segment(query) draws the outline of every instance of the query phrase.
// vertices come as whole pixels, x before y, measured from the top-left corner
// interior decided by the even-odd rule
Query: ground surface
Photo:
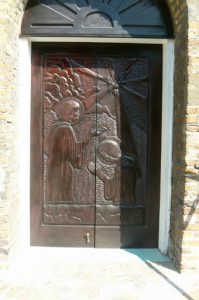
[[[184,274],[177,273],[167,257],[163,256],[156,250],[137,250],[131,251],[116,249],[118,250],[80,249],[52,248],[44,249],[35,247],[26,254],[21,254],[8,271],[4,270],[0,271],[0,300],[133,300],[146,299],[161,300],[166,299],[173,300],[184,299],[195,300],[199,299],[199,272],[188,272]]]

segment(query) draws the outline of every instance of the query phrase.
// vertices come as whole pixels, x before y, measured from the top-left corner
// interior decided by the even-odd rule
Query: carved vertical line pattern
[[[131,8],[142,2],[144,0],[138,0],[138,1],[128,6],[120,11],[117,12],[120,14],[121,14],[125,12]],[[119,7],[118,8],[119,10]]]

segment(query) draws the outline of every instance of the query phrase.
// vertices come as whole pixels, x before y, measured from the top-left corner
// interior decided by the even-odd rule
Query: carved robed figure
[[[73,199],[73,169],[82,167],[83,159],[83,142],[78,138],[78,134],[77,130],[73,125],[78,122],[83,114],[83,107],[81,103],[77,99],[73,98],[66,98],[57,105],[56,112],[58,117],[58,121],[51,127],[47,135],[46,142],[46,151],[48,156],[47,189],[47,202],[55,202],[53,203],[72,201]]]

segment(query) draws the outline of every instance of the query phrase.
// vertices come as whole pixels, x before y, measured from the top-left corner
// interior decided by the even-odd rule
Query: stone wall
[[[24,3],[20,0],[1,0],[0,5],[0,256],[4,262],[6,257],[9,253],[12,246],[17,240],[18,225],[19,200],[18,175],[18,144],[19,136],[17,120],[19,96],[19,36],[21,20],[23,13]]]
[[[185,186],[184,209],[183,211],[184,215],[183,219],[184,223],[183,229],[182,250],[181,267],[182,269],[193,268],[199,268],[199,172],[194,167],[195,163],[199,165],[199,2],[196,0],[188,1],[189,15],[188,50],[188,103],[186,111],[186,129],[185,133],[186,139],[185,173]]]
[[[199,101],[198,97],[199,93],[198,89],[199,75],[199,39],[199,20],[198,16],[199,8],[199,2],[196,0],[189,0],[186,5],[185,1],[179,0],[168,0],[173,18],[176,38],[175,45],[175,64],[174,87],[174,112],[173,135],[173,161],[172,184],[171,220],[170,231],[170,243],[169,254],[180,271],[189,268],[199,268],[199,263],[196,258],[199,260],[199,208],[198,204],[199,196],[199,177],[198,172],[193,166],[199,162]]]
[[[183,269],[199,267],[196,262],[196,257],[199,261],[199,188],[198,183],[199,177],[198,172],[194,169],[194,165],[198,162],[199,154],[199,86],[198,82],[199,72],[199,0],[187,0],[188,8],[185,0],[167,0],[173,19],[176,37],[175,42],[175,67],[174,90],[174,117],[173,150],[172,192],[171,215],[171,224],[169,254],[179,269]],[[1,0],[0,5],[0,114],[0,257],[2,260],[6,258],[12,249],[16,249],[17,245],[19,228],[19,201],[18,166],[19,162],[18,145],[19,140],[18,121],[19,93],[19,38],[21,21],[26,0]]]

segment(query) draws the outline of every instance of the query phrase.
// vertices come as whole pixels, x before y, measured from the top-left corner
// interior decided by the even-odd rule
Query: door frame
[[[22,249],[28,249],[34,246],[30,246],[30,129],[31,85],[31,56],[32,42],[51,42],[60,43],[87,42],[92,43],[147,44],[161,44],[163,48],[163,66],[162,105],[162,131],[161,154],[161,171],[160,194],[159,230],[159,238],[158,249],[164,254],[166,254],[168,249],[169,237],[171,201],[171,183],[172,161],[172,146],[173,124],[173,92],[174,86],[173,82],[174,74],[174,41],[166,39],[146,39],[124,38],[83,38],[79,37],[47,38],[32,37],[28,38],[20,38],[20,54],[19,58],[20,72],[20,97],[18,115],[18,128],[20,133],[19,142],[19,167],[20,209],[20,226],[19,243]]]

